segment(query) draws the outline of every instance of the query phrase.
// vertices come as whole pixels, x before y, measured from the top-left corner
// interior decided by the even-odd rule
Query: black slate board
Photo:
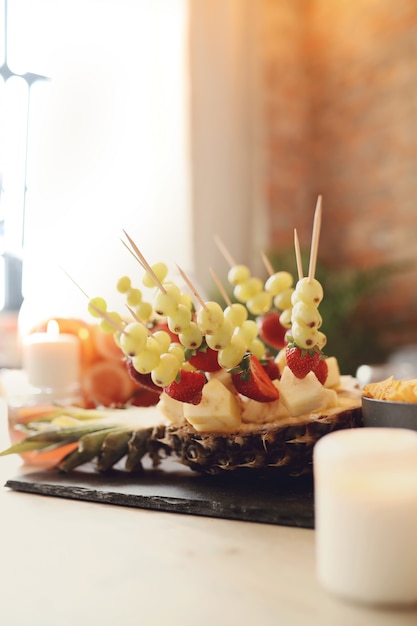
[[[255,477],[248,474],[241,477],[227,475],[211,476],[202,476],[168,459],[163,464],[161,469],[147,469],[142,473],[134,475],[115,469],[105,474],[98,474],[92,465],[86,465],[71,473],[64,474],[52,469],[27,473],[8,480],[5,486],[14,490],[42,495],[177,513],[306,528],[314,528],[314,508],[313,485],[311,476],[300,478],[272,477],[266,478]]]

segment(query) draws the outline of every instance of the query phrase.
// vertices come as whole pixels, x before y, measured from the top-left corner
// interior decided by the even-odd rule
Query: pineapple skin
[[[343,410],[323,412],[293,424],[264,424],[250,430],[242,430],[225,436],[220,433],[207,434],[199,433],[189,425],[172,425],[165,428],[164,440],[181,463],[200,473],[214,475],[227,472],[244,472],[257,470],[262,473],[276,473],[295,477],[312,473],[313,448],[316,442],[323,436],[335,430],[362,427],[362,412],[360,406],[355,405]]]

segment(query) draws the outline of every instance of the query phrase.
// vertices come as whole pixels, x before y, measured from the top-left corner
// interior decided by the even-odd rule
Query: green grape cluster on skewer
[[[252,275],[248,266],[236,263],[218,237],[216,237],[217,244],[230,266],[227,277],[229,283],[233,288],[233,295],[239,302],[244,304],[250,314],[256,317],[264,315],[273,310],[280,312],[280,323],[285,328],[291,328],[291,317],[292,305],[291,298],[293,291],[293,275],[287,271],[279,271],[275,272],[266,256],[262,255],[264,262],[269,273],[269,278],[264,282],[259,278]]]
[[[168,270],[165,264],[159,263],[148,267],[143,278],[143,284],[147,287],[156,289],[152,303],[144,301],[141,290],[133,287],[130,279],[125,276],[119,279],[116,289],[126,297],[126,304],[135,321],[125,322],[119,314],[107,311],[107,302],[102,298],[95,298],[90,301],[89,311],[97,317],[101,317],[100,325],[105,326],[107,332],[113,332],[116,341],[123,353],[131,362],[135,370],[142,375],[150,375],[153,382],[160,387],[165,387],[178,378],[181,369],[190,368],[187,354],[198,349],[204,343],[212,350],[216,351],[219,366],[227,370],[235,368],[249,351],[260,359],[265,356],[265,346],[258,336],[257,323],[248,318],[248,308],[240,303],[229,304],[224,310],[217,302],[201,300],[186,275],[182,273],[201,305],[195,313],[192,296],[187,293],[182,293],[178,286],[167,279]],[[172,336],[167,330],[153,330],[151,324],[152,316],[165,320],[169,331],[177,336],[177,341],[173,341]]]
[[[319,330],[322,324],[322,319],[318,309],[319,305],[323,298],[323,289],[320,283],[315,279],[311,279],[304,277],[297,282],[296,287],[292,295],[291,340],[298,346],[303,349],[313,349],[316,345],[320,350],[326,345],[326,336]]]
[[[279,271],[271,274],[265,283],[265,290],[271,294],[273,305],[280,314],[279,321],[284,328],[291,328],[292,303],[292,295],[294,291],[293,284],[294,280],[292,274],[286,271]]]
[[[134,319],[128,322],[117,313],[108,311],[106,302],[101,297],[90,300],[90,312],[97,317],[101,317],[100,325],[108,332],[113,332],[116,342],[137,373],[145,376],[149,375],[156,386],[164,388],[180,378],[181,370],[193,369],[191,354],[209,349],[217,353],[217,365],[230,372],[241,364],[248,353],[260,360],[269,357],[268,349],[259,335],[259,325],[249,315],[259,317],[273,310],[281,312],[279,317],[282,327],[291,329],[293,342],[302,347],[324,346],[325,336],[320,332],[321,318],[317,309],[322,297],[322,286],[315,280],[299,281],[294,290],[292,274],[285,271],[275,272],[269,267],[269,276],[265,282],[251,274],[249,267],[232,262],[228,275],[228,281],[233,287],[233,293],[238,302],[226,301],[226,308],[213,301],[204,301],[184,272],[178,267],[181,275],[190,289],[192,294],[182,292],[178,285],[168,279],[168,269],[165,263],[149,264],[129,236],[130,251],[144,268],[143,285],[154,290],[152,302],[145,300],[141,290],[134,286],[128,276],[122,276],[117,283],[117,290],[125,296],[127,308]],[[153,327],[154,320],[163,320],[166,328]]]

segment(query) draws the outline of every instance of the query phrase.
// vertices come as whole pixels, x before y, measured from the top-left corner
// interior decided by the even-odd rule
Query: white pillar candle
[[[398,605],[417,602],[417,433],[410,430],[391,428],[359,428],[338,431],[325,436],[315,445],[314,454],[315,519],[317,575],[320,582],[327,590],[347,599],[373,604]]]
[[[74,335],[59,333],[59,326],[54,327],[50,322],[46,333],[35,333],[27,335],[23,340],[22,354],[23,368],[27,375],[29,383],[35,387],[45,389],[49,389],[58,391],[67,389],[78,384],[80,372],[80,346],[79,339]]]

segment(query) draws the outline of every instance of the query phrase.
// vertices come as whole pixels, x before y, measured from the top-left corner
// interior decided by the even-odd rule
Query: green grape
[[[101,297],[95,297],[90,299],[88,305],[88,311],[93,317],[100,318],[102,317],[102,313],[106,313],[107,309],[107,303],[105,299]]]
[[[184,348],[181,344],[176,342],[172,342],[169,347],[168,349],[168,353],[174,355],[177,359],[181,367],[185,360],[185,353]]]
[[[327,342],[327,338],[325,334],[323,332],[319,331],[317,333],[317,339],[316,343],[318,347],[319,347],[321,351],[325,346]]]
[[[129,277],[127,276],[122,276],[118,281],[116,287],[118,292],[123,294],[128,292],[131,287],[131,281]]]
[[[105,316],[109,319],[103,319],[99,322],[99,326],[101,330],[105,333],[110,334],[114,333],[117,327],[123,326],[123,321],[119,313],[115,312],[107,312]],[[115,323],[111,323],[110,319],[111,320]]]
[[[160,331],[157,331],[152,334],[153,338],[157,341],[161,349],[162,354],[163,353],[167,352],[170,346],[171,342],[171,337],[169,333],[163,330],[158,330]]]
[[[189,325],[191,321],[192,317],[191,311],[186,305],[182,304],[178,304],[177,309],[169,316],[167,318],[168,327],[172,332],[177,334],[184,331]]]
[[[197,349],[201,344],[203,340],[203,335],[200,329],[197,324],[192,320],[189,325],[183,332],[178,335],[180,343],[185,347],[183,348]]]
[[[257,316],[268,312],[272,305],[272,295],[266,291],[262,291],[251,298],[247,301],[246,305],[248,309],[251,314]]]
[[[284,309],[291,308],[292,306],[291,298],[294,291],[292,287],[274,296],[273,302],[276,309],[283,311]]]
[[[323,289],[320,283],[315,279],[309,281],[308,277],[304,277],[298,281],[294,292],[292,296],[292,303],[293,305],[300,300],[309,304],[313,304],[317,307],[323,299]]]
[[[293,323],[291,329],[291,334],[293,338],[295,343],[298,347],[306,349],[310,349],[316,346],[318,337],[318,331],[314,328],[309,328],[304,325]]]
[[[189,308],[191,312],[194,308],[193,298],[192,298],[191,294],[187,293],[181,293],[180,302],[180,304],[182,304],[188,308]]]
[[[203,335],[208,335],[217,331],[224,322],[224,313],[222,307],[216,302],[209,301],[205,303],[205,307],[201,307],[197,313],[196,321]]]
[[[148,335],[148,330],[142,323],[136,322],[131,322],[125,326],[124,331],[121,335],[119,343],[122,351],[126,356],[136,356],[145,348]]]
[[[153,313],[153,309],[151,304],[149,302],[143,301],[136,307],[135,308],[135,312],[138,318],[143,322],[147,322],[151,317]]]
[[[315,306],[311,304],[308,304],[302,301],[298,301],[294,306],[292,310],[292,323],[297,323],[306,326],[310,328],[314,328],[318,329],[322,323],[322,319],[320,314]]]
[[[235,298],[241,302],[246,302],[262,291],[263,287],[263,283],[259,278],[255,277],[250,277],[247,281],[239,283],[235,286],[233,291]]]
[[[132,357],[132,364],[136,371],[142,374],[149,374],[158,366],[161,356],[161,350],[159,344],[152,336],[148,336],[146,342],[144,349],[138,354]]]
[[[121,331],[117,330],[114,333],[114,340],[117,346],[120,347],[120,340],[123,333]]]
[[[181,369],[188,371],[197,371],[197,368],[192,365],[189,361],[184,361],[184,362],[181,367]]]
[[[133,288],[131,288],[127,293],[126,299],[126,303],[131,307],[135,307],[139,305],[141,303],[142,299],[142,293],[139,289]]]
[[[239,327],[243,322],[247,320],[248,314],[248,310],[243,304],[239,303],[233,303],[227,307],[224,311],[224,315],[225,319],[229,320],[235,327]]]
[[[243,337],[238,334],[234,334],[236,335],[232,335],[230,342],[225,348],[219,351],[218,356],[218,362],[221,367],[225,369],[231,369],[237,366],[243,358],[246,351],[246,343]]]
[[[173,354],[165,353],[161,355],[159,363],[151,372],[151,379],[157,386],[164,387],[168,385],[174,381],[180,369],[180,365],[177,358]]]
[[[293,279],[292,275],[288,272],[284,271],[279,271],[269,277],[265,283],[265,289],[269,292],[274,296],[292,287],[293,283]]]
[[[165,263],[159,262],[151,266],[151,268],[158,279],[162,284],[168,273],[168,269]],[[151,288],[156,287],[157,285],[151,275],[147,271],[142,280],[144,286]]]
[[[159,291],[156,293],[153,304],[155,312],[159,315],[164,316],[172,316],[176,310],[178,306],[180,301],[181,295],[180,291],[178,287],[172,283],[165,283],[164,286],[165,292]]]
[[[288,329],[291,328],[292,309],[288,308],[288,309],[283,310],[279,318],[280,323],[283,327]]]
[[[206,342],[208,346],[212,349],[217,351],[226,347],[229,343],[233,334],[234,327],[230,321],[224,320],[222,325],[213,333],[205,336]]]
[[[251,274],[249,268],[244,265],[235,265],[229,270],[228,275],[228,280],[230,284],[234,286],[246,281],[250,278]]]
[[[258,327],[257,323],[253,320],[246,320],[237,330],[236,328],[235,334],[238,334],[243,337],[245,341],[247,346],[258,336]]]
[[[264,343],[258,338],[254,338],[247,347],[248,351],[249,351],[256,357],[260,360],[264,358],[266,354],[266,349]]]

